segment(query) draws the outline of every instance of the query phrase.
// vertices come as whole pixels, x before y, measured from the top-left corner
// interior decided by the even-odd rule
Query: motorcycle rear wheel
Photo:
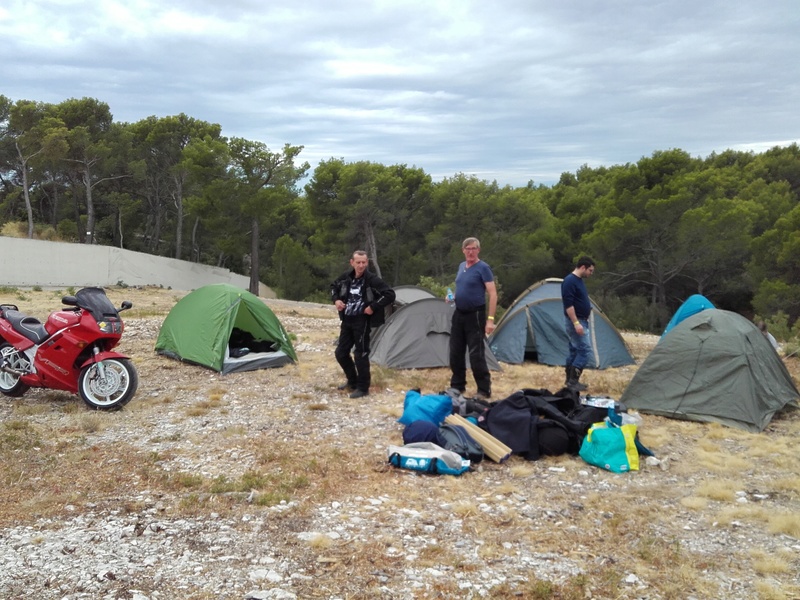
[[[0,362],[7,362],[9,367],[23,371],[29,370],[30,364],[26,356],[18,351],[14,346],[7,342],[0,343]],[[20,381],[20,377],[0,370],[0,393],[10,397],[20,397],[31,387]]]
[[[99,410],[112,410],[121,408],[131,400],[138,387],[138,373],[129,359],[109,359],[101,361],[105,375],[102,378],[98,363],[88,365],[81,371],[78,382],[78,388],[80,396],[89,407]]]

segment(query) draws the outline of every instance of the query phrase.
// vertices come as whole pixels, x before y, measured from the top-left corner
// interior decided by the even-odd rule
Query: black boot
[[[566,387],[569,385],[571,377],[571,373],[572,367],[570,366],[565,366],[565,380],[564,387]]]
[[[584,370],[573,366],[570,369],[570,374],[567,386],[571,390],[580,392],[588,389],[588,386],[579,382],[580,377],[583,371]]]

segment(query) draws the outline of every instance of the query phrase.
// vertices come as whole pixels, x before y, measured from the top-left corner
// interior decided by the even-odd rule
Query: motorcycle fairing
[[[127,355],[116,352],[110,351],[105,351],[92,356],[80,365],[81,370],[87,366],[96,363],[100,362],[104,360],[113,359],[126,359],[130,358]]]
[[[108,298],[105,293],[101,288],[93,287],[88,287],[80,290],[76,293],[77,306],[90,312],[96,321],[99,323],[106,320],[114,321],[119,319],[119,315],[118,311]]]

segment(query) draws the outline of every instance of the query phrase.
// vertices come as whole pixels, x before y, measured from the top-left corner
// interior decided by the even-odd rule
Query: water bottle
[[[446,291],[446,295],[445,299],[448,304],[453,305],[454,303],[454,295],[451,288],[449,286]]]

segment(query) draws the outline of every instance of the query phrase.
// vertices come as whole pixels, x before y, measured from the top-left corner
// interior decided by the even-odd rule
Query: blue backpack
[[[422,395],[419,390],[413,389],[406,392],[404,403],[404,408],[402,416],[398,420],[399,423],[407,426],[416,421],[423,420],[428,421],[438,426],[443,422],[446,417],[452,413],[452,401],[450,397],[442,394],[437,395],[431,394]]]

